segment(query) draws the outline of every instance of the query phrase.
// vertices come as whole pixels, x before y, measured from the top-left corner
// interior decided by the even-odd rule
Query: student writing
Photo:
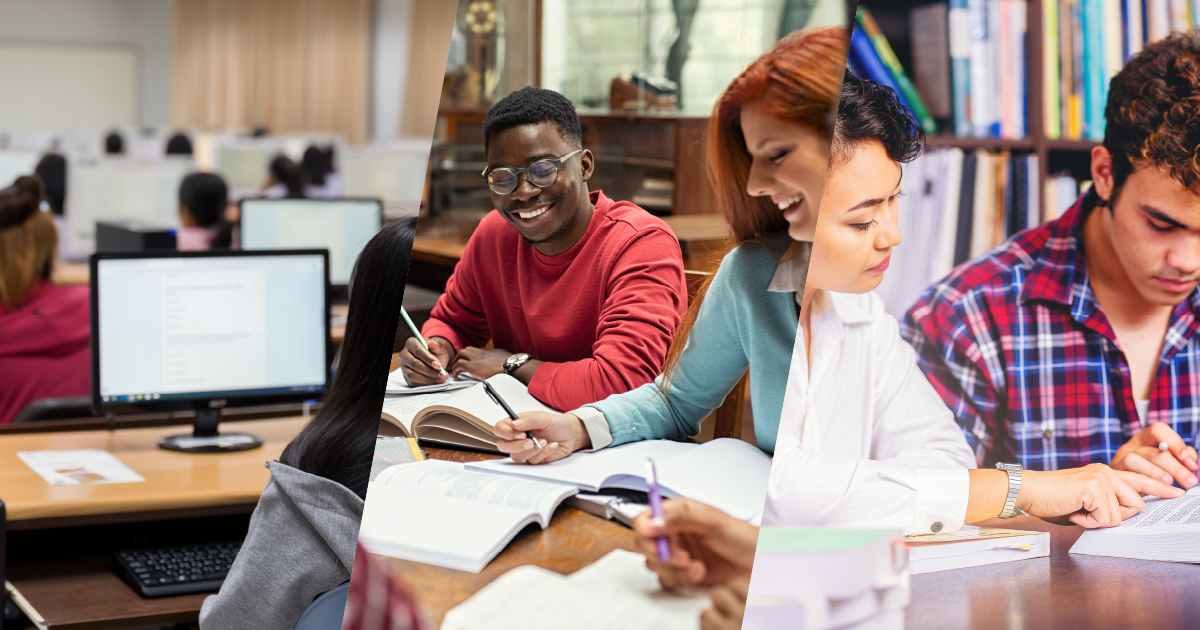
[[[485,173],[496,209],[480,222],[422,331],[430,346],[428,351],[413,337],[401,352],[402,373],[412,386],[445,381],[440,369],[486,378],[504,372],[527,384],[531,394],[553,408],[571,409],[647,383],[658,373],[687,302],[681,253],[677,240],[663,222],[632,203],[615,201],[587,186],[596,165],[591,151],[583,148],[580,122],[570,101],[554,91],[528,87],[502,98],[489,112],[483,124],[488,165]],[[495,350],[480,349],[491,339]]]
[[[680,440],[700,432],[700,422],[719,406],[749,368],[756,441],[761,450],[773,452],[786,381],[789,352],[795,341],[799,309],[832,135],[830,112],[835,108],[847,43],[844,28],[806,30],[763,55],[729,85],[716,104],[709,126],[707,158],[718,201],[737,245],[725,256],[702,296],[695,299],[672,344],[663,375],[639,389],[579,408],[568,414],[524,413],[518,422],[502,421],[495,425],[499,448],[517,460],[540,465],[582,449],[595,449],[646,439],[664,438]],[[538,451],[523,433],[527,429],[551,445]]]

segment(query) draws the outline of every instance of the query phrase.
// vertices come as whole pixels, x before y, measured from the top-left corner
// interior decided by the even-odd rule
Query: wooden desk
[[[8,530],[31,530],[204,517],[251,513],[270,476],[263,463],[278,458],[285,446],[307,422],[299,417],[239,422],[236,429],[265,438],[263,448],[228,454],[186,454],[157,449],[157,438],[186,431],[180,427],[156,427],[129,429],[4,435],[0,437],[0,495],[7,507]],[[205,594],[149,599],[143,599],[109,568],[107,557],[94,555],[80,558],[57,557],[44,561],[9,565],[7,578],[53,628],[103,628],[195,621]],[[15,456],[18,451],[105,448],[146,479],[145,483],[72,486],[50,486]]]
[[[912,577],[912,599],[906,613],[906,627],[914,630],[949,628],[1033,630],[1037,629],[1082,628],[1101,630],[1112,628],[1200,628],[1200,567],[1193,565],[1067,554],[1084,529],[1052,525],[1029,516],[1003,521],[988,521],[988,526],[1051,532],[1051,552],[1050,557],[919,575]]]
[[[380,556],[375,556],[412,590],[416,603],[436,627],[440,627],[445,613],[506,572],[519,566],[534,565],[565,574],[572,573],[594,562],[615,549],[636,551],[633,532],[624,526],[569,507],[560,506],[547,529],[541,531],[536,524],[526,528],[490,563],[478,574],[454,570],[421,563]],[[461,462],[498,458],[499,456],[444,449],[424,448],[430,458]]]

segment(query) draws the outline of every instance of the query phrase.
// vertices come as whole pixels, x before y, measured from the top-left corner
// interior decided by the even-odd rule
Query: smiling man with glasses
[[[679,243],[664,223],[632,203],[613,200],[587,186],[596,165],[591,151],[583,148],[580,122],[570,101],[554,91],[526,87],[498,101],[483,122],[487,166],[481,174],[491,190],[495,210],[480,222],[421,333],[431,345],[427,352],[416,339],[409,339],[400,355],[403,374],[412,386],[444,382],[443,367],[451,374],[466,372],[480,379],[507,372],[529,386],[530,393],[553,408],[570,409],[639,387],[658,376],[676,327],[686,310],[687,298]],[[482,350],[490,339],[495,349]]]

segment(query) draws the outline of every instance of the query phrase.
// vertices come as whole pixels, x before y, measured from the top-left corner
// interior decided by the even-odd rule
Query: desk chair
[[[748,369],[734,388],[727,396],[721,405],[714,411],[715,421],[713,438],[731,437],[737,439],[741,439],[742,430],[743,406],[745,395],[748,385]],[[685,280],[687,287],[689,307],[704,284],[713,274],[708,272],[685,270]]]
[[[343,617],[347,602],[350,582],[348,581],[318,596],[302,615],[293,630],[338,630],[342,627]]]
[[[89,396],[42,399],[32,402],[20,410],[12,422],[18,423],[48,420],[82,418],[93,417],[94,415],[91,409],[91,400]]]

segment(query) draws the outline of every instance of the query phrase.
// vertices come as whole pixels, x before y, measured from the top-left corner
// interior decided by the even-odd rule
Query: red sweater
[[[483,347],[490,338],[496,348],[527,353],[545,363],[537,369],[528,387],[531,394],[553,408],[568,411],[650,382],[659,374],[673,335],[688,305],[679,243],[665,223],[630,202],[614,202],[597,190],[590,194],[595,209],[586,234],[566,253],[551,257],[540,254],[494,210],[480,222],[422,331],[424,337],[443,336],[458,349],[468,346]]]
[[[19,411],[32,401],[48,398],[90,395],[89,292],[86,286],[59,286],[43,281],[33,289],[25,305],[10,313],[0,304],[0,424],[9,424]]]

